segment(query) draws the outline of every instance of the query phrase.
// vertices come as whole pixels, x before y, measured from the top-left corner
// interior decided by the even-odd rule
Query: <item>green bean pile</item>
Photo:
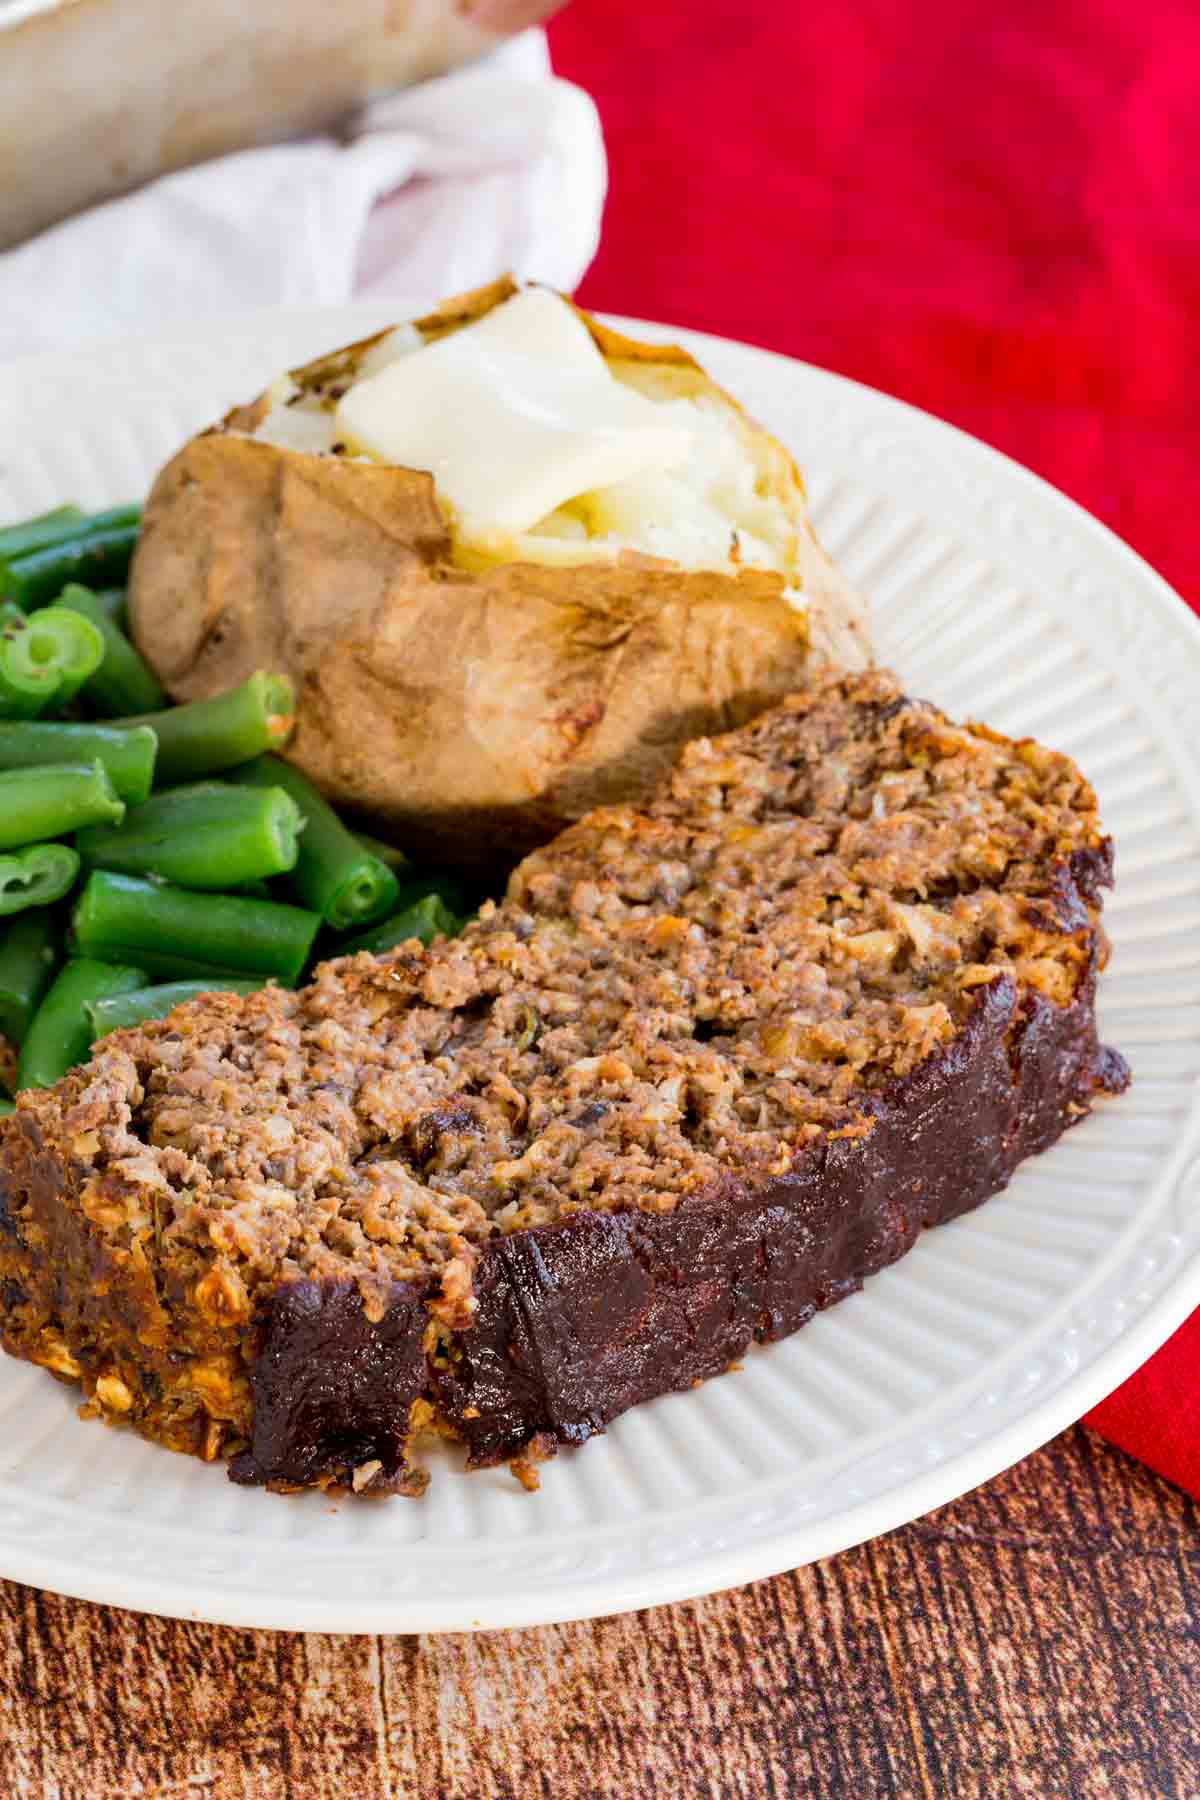
[[[0,1010],[0,1031],[17,1058],[10,1089],[51,1086],[107,1032],[163,1016],[181,1001],[212,990],[250,993],[270,981],[295,986],[318,959],[456,932],[474,900],[453,876],[417,872],[399,849],[352,830],[302,775],[276,755],[293,730],[294,694],[287,676],[262,670],[223,695],[174,707],[125,631],[123,586],[139,528],[141,508],[131,505],[88,516],[68,505],[0,531],[0,921]]]

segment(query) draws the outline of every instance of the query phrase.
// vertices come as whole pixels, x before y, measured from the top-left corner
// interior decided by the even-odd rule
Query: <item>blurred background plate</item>
[[[431,1452],[435,1480],[424,1502],[354,1503],[311,1494],[285,1499],[228,1485],[221,1471],[74,1418],[75,1395],[33,1368],[0,1358],[0,1574],[97,1601],[242,1625],[335,1631],[465,1630],[591,1616],[695,1595],[797,1566],[909,1520],[996,1473],[1076,1418],[1144,1360],[1200,1300],[1200,775],[1194,748],[1200,624],[1151,570],[1094,520],[1020,467],[931,417],[829,373],[724,340],[618,320],[639,335],[680,340],[799,456],[824,544],[873,598],[879,650],[914,692],[1011,733],[1032,733],[1075,756],[1096,786],[1117,847],[1117,887],[1106,912],[1115,957],[1101,984],[1101,1029],[1131,1060],[1135,1081],[976,1213],[924,1237],[908,1258],[787,1341],[747,1356],[743,1371],[633,1411],[581,1452],[560,1454],[530,1497],[502,1470],[467,1476],[446,1447]],[[282,368],[387,322],[379,307],[257,314],[188,340],[25,359],[0,369],[0,523],[72,498],[88,508],[136,497],[182,439]]]

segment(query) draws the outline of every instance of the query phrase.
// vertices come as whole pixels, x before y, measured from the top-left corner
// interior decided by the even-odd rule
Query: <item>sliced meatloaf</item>
[[[828,676],[735,734],[693,743],[652,805],[595,811],[527,860],[459,940],[326,964],[306,990],[202,998],[143,1028],[114,1035],[54,1090],[23,1095],[0,1143],[0,1318],[6,1349],[82,1385],[89,1411],[124,1420],[165,1445],[228,1461],[237,1482],[419,1491],[410,1445],[425,1427],[452,1431],[478,1466],[582,1441],[635,1402],[721,1372],[752,1343],[787,1334],[909,1248],[920,1230],[974,1207],[1127,1075],[1095,1037],[1093,990],[1105,953],[1098,903],[1112,865],[1090,788],[1066,756],[949,720],[874,672]]]

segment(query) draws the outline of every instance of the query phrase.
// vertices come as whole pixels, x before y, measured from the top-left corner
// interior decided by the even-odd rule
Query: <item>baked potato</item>
[[[793,459],[680,349],[630,341],[556,296],[529,306],[537,342],[580,330],[611,401],[636,412],[632,436],[657,465],[569,496],[529,523],[550,489],[531,480],[499,523],[474,517],[441,462],[407,467],[371,442],[371,393],[429,370],[449,336],[499,321],[500,309],[533,293],[506,280],[445,303],[432,314],[301,367],[185,445],[155,480],[131,574],[128,611],[137,644],[177,700],[214,695],[261,667],[288,671],[298,688],[297,727],[286,754],[336,803],[378,823],[416,853],[474,871],[515,859],[594,805],[635,797],[652,785],[686,738],[733,728],[801,683],[808,656],[856,667],[870,659],[863,606],[815,542]],[[519,484],[503,465],[520,432],[500,439],[501,459],[473,477],[485,512],[491,491]],[[463,422],[445,401],[427,429],[462,433]],[[534,470],[563,486],[562,462],[576,440],[567,433],[564,452]],[[603,426],[582,445],[587,454],[626,441]],[[393,406],[387,429],[419,416],[412,400]]]

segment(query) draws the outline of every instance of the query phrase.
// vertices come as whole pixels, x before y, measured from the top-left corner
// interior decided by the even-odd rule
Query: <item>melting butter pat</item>
[[[577,496],[679,465],[690,457],[694,434],[653,401],[615,380],[585,326],[566,302],[546,289],[529,287],[476,322],[399,358],[347,389],[336,409],[337,432],[352,451],[386,462],[430,471],[464,538],[524,532]]]

